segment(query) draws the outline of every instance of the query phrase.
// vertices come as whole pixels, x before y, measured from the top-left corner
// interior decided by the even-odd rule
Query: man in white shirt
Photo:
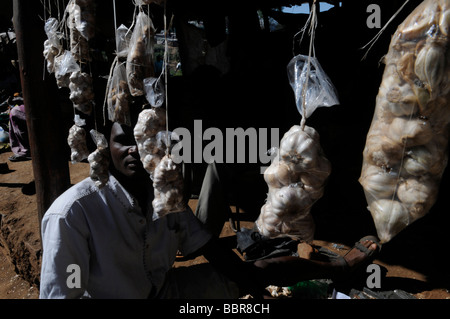
[[[217,249],[214,245],[215,238],[209,233],[189,209],[183,212],[169,214],[152,222],[152,212],[153,188],[151,180],[141,164],[131,127],[113,123],[109,142],[111,157],[110,173],[108,182],[103,188],[97,188],[91,179],[87,178],[72,187],[55,200],[44,216],[42,223],[43,254],[41,274],[40,298],[80,298],[84,297],[99,298],[180,298],[183,290],[170,280],[176,280],[172,267],[178,250],[185,256],[209,246],[213,252]],[[201,283],[196,282],[196,290],[200,295],[190,295],[194,298],[234,298],[240,296],[237,286],[220,274],[212,271],[203,290],[197,286]],[[230,262],[222,250],[218,255],[219,263]],[[234,253],[231,258],[239,258]]]
[[[219,242],[194,215],[191,210],[170,214],[152,221],[152,201],[154,196],[152,182],[141,163],[131,127],[113,123],[109,143],[111,158],[109,181],[103,188],[97,188],[91,179],[87,178],[69,189],[55,200],[44,216],[42,222],[42,239],[43,251],[40,288],[40,298],[217,298],[236,298],[249,294],[255,297],[261,297],[269,283],[285,287],[307,279],[327,278],[349,274],[363,263],[370,261],[378,247],[373,240],[362,240],[346,256],[331,262],[324,262],[289,256],[259,260],[253,263],[244,262],[230,249],[223,247]],[[187,267],[179,271],[172,267],[178,250],[185,256],[192,254],[204,255],[210,263],[198,267]]]

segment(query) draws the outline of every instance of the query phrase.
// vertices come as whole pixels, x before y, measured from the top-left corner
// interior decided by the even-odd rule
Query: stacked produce
[[[375,113],[367,137],[364,151],[362,172],[359,180],[365,192],[369,210],[373,218],[381,242],[388,242],[411,223],[427,214],[435,203],[441,178],[447,163],[447,153],[450,117],[450,84],[449,79],[450,73],[448,43],[450,23],[450,0],[426,0],[414,10],[398,28],[392,38],[388,53],[385,58],[386,66],[376,100]]]
[[[269,188],[267,201],[261,209],[261,213],[256,221],[257,230],[264,236],[271,238],[288,235],[308,242],[312,241],[314,234],[314,223],[310,211],[313,204],[322,197],[325,183],[331,171],[331,164],[324,155],[320,145],[320,136],[312,127],[295,125],[282,137],[276,157],[264,174],[264,178]]]

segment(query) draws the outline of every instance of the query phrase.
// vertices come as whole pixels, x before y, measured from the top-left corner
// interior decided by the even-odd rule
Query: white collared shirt
[[[44,216],[42,222],[42,236],[43,252],[40,289],[40,298],[79,298],[83,297],[102,298],[147,298],[150,293],[155,294],[162,288],[168,270],[172,267],[178,250],[187,255],[202,247],[212,237],[189,209],[180,213],[171,213],[152,222],[152,210],[143,215],[135,199],[123,188],[114,176],[110,175],[108,184],[99,190],[89,177],[69,189],[55,200]]]

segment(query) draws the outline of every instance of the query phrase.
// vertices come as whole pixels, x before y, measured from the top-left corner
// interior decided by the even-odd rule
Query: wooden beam
[[[40,225],[43,216],[53,201],[70,186],[70,177],[68,165],[68,157],[67,132],[63,132],[62,113],[57,99],[58,95],[55,78],[46,74],[43,80],[44,61],[43,54],[43,44],[46,38],[44,30],[44,23],[38,14],[43,12],[43,7],[41,1],[13,0],[13,21],[16,34],[20,76],[25,107],[32,160],[32,164],[36,188],[37,210]]]

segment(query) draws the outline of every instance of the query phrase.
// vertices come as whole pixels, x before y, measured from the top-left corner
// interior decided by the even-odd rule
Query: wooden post
[[[47,74],[43,77],[44,64],[43,51],[43,44],[46,38],[44,27],[44,22],[40,19],[44,12],[42,3],[38,1],[13,0],[13,21],[16,34],[20,76],[25,107],[32,160],[32,164],[36,189],[37,209],[40,226],[43,215],[53,201],[70,186],[70,177],[68,165],[67,133],[63,131],[62,114],[57,98],[58,94],[55,79]]]

